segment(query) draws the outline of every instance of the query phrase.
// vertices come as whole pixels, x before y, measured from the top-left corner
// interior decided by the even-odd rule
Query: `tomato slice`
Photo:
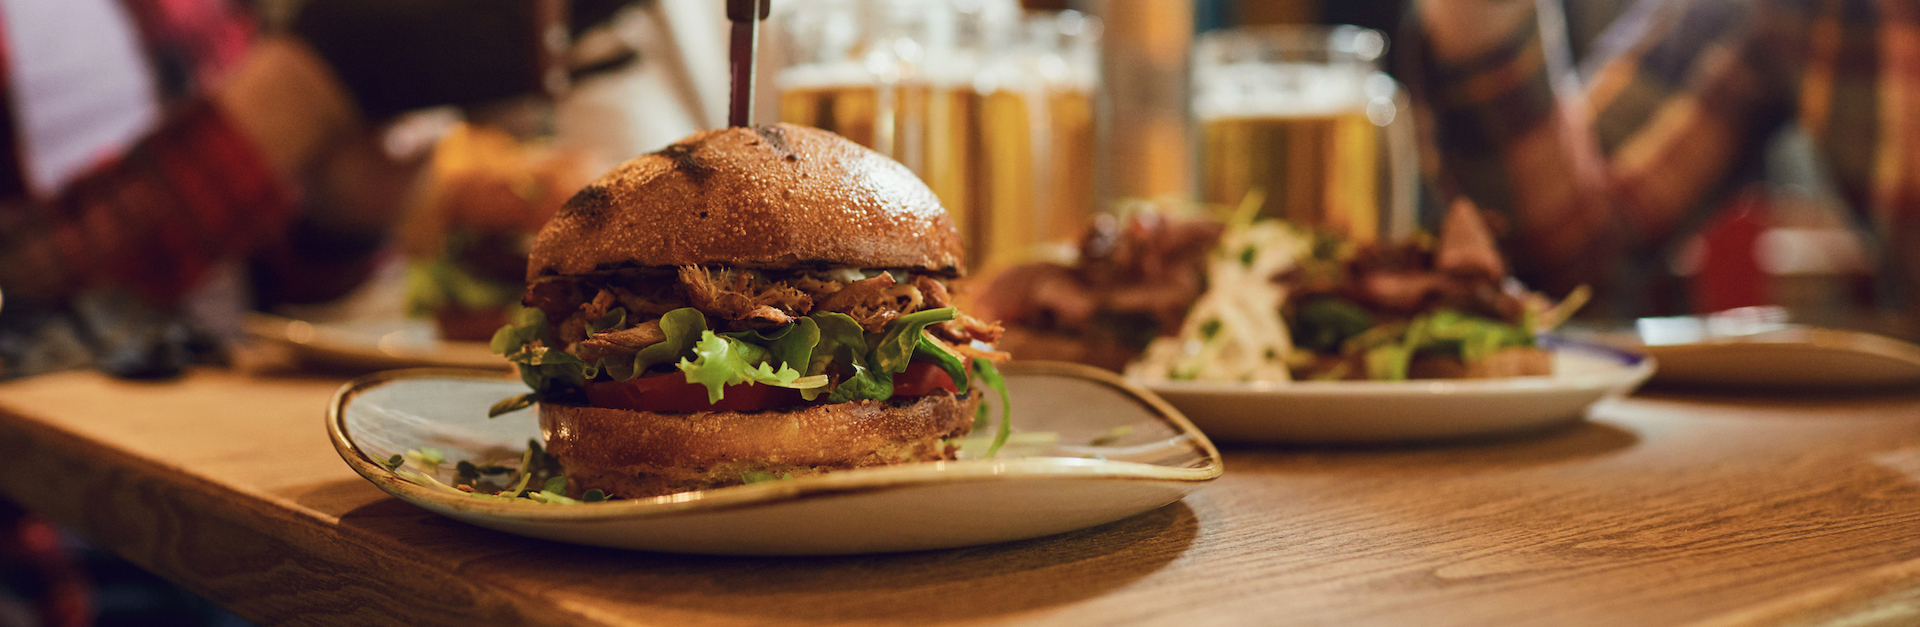
[[[910,363],[906,370],[893,376],[894,396],[926,396],[943,390],[949,393],[957,393],[958,388],[951,376],[943,369],[931,363],[923,362]]]
[[[591,406],[644,411],[675,412],[717,411],[753,411],[808,404],[798,390],[766,385],[732,385],[724,387],[724,397],[717,403],[709,403],[707,386],[686,381],[682,372],[637,378],[626,382],[605,381],[588,383],[584,389]]]
[[[611,381],[588,382],[584,387],[589,404],[596,407],[663,412],[728,411],[754,411],[806,405],[824,402],[824,395],[815,402],[806,401],[798,390],[761,384],[725,386],[723,398],[717,403],[709,403],[707,386],[687,382],[681,372],[636,378],[625,382]],[[895,396],[926,396],[941,390],[955,394],[958,388],[946,371],[930,363],[918,362],[893,378]]]

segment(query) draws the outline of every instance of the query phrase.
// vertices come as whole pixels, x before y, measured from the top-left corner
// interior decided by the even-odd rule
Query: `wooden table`
[[[352,473],[325,440],[322,414],[336,380],[257,379],[211,370],[165,385],[119,382],[84,372],[0,384],[0,491],[135,561],[258,621],[277,623],[547,624],[944,623],[1748,625],[1855,620],[1854,624],[1920,623],[1920,394],[1836,400],[1649,397],[1605,407],[1590,423],[1525,439],[1445,447],[1346,450],[1227,447],[1228,476],[1174,506],[1100,528],[1007,545],[900,555],[795,559],[712,558],[619,552],[529,540],[455,523],[388,497]]]

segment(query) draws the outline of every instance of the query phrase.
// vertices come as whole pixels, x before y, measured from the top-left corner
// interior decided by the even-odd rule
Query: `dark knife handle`
[[[728,0],[727,13],[732,25],[730,53],[732,80],[729,120],[729,126],[742,127],[750,125],[753,100],[754,63],[757,45],[757,22],[768,17],[770,10],[770,0]]]

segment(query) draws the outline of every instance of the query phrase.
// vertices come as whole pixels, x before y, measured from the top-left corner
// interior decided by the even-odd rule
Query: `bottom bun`
[[[981,398],[976,394],[957,396],[942,393],[915,399],[835,403],[791,409],[750,412],[652,412],[545,403],[539,406],[540,424],[548,449],[565,468],[570,490],[577,494],[594,488],[622,498],[638,498],[742,484],[745,473],[803,476],[840,469],[954,459],[955,448],[942,441],[967,434]]]

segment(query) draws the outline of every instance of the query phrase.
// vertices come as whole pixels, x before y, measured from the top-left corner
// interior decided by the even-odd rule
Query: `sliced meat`
[[[924,307],[930,309],[937,309],[951,306],[950,296],[945,285],[936,279],[923,275],[915,275],[912,285],[917,288],[924,299]]]
[[[597,320],[604,316],[617,302],[614,297],[608,290],[602,289],[589,301],[582,304],[554,327],[557,339],[564,345],[570,345],[582,341],[587,338],[586,323]]]
[[[583,359],[592,360],[610,356],[623,355],[629,356],[649,346],[664,341],[665,337],[657,318],[629,328],[596,333],[580,342],[578,353]]]
[[[523,306],[541,310],[549,321],[561,320],[572,314],[577,308],[578,304],[585,296],[580,293],[579,282],[567,280],[540,280],[530,284],[522,301]]]
[[[976,358],[982,358],[997,363],[1002,363],[1011,359],[1012,355],[1007,352],[995,350],[984,350],[976,348],[969,344],[957,344],[950,347],[953,352],[962,358],[968,360]],[[1029,359],[1034,358],[1029,355]]]
[[[819,302],[815,310],[841,312],[851,317],[869,332],[881,332],[886,324],[903,313],[894,290],[896,283],[890,274],[882,273],[874,277],[850,283]]]
[[[816,301],[822,300],[826,296],[838,291],[845,286],[847,282],[817,278],[803,274],[789,281],[792,286],[807,294]]]
[[[617,300],[611,291],[602,288],[592,300],[582,306],[581,313],[585,320],[597,320],[606,315],[616,304]]]
[[[752,310],[740,320],[742,328],[761,329],[776,327],[795,321],[796,317],[772,306],[761,306]]]
[[[1361,302],[1374,308],[1403,313],[1421,310],[1429,300],[1439,294],[1445,279],[1437,273],[1418,271],[1376,271],[1357,277],[1357,287]]]
[[[1483,277],[1497,281],[1508,274],[1505,263],[1498,250],[1493,233],[1478,209],[1472,202],[1463,197],[1453,203],[1441,226],[1435,258],[1435,268],[1448,274]]]
[[[780,282],[769,282],[757,277],[752,273],[723,269],[709,269],[685,265],[679,269],[680,285],[690,305],[713,317],[734,321],[766,319],[768,309],[776,310],[778,316],[788,320],[797,315],[803,315],[813,308],[812,298],[799,290]]]
[[[956,319],[930,326],[935,336],[955,346],[964,346],[975,339],[989,344],[998,341],[1005,329],[999,322],[988,323],[964,313],[959,313]]]
[[[1072,269],[1055,264],[1039,263],[1011,268],[999,274],[977,301],[978,311],[986,317],[1014,321],[1023,326],[1042,328],[1080,329],[1102,306],[1101,298],[1075,275]]]
[[[676,290],[674,283],[662,283],[655,282],[623,285],[616,285],[610,288],[623,309],[626,309],[630,316],[649,317],[657,317],[673,310],[689,306],[688,300]]]

